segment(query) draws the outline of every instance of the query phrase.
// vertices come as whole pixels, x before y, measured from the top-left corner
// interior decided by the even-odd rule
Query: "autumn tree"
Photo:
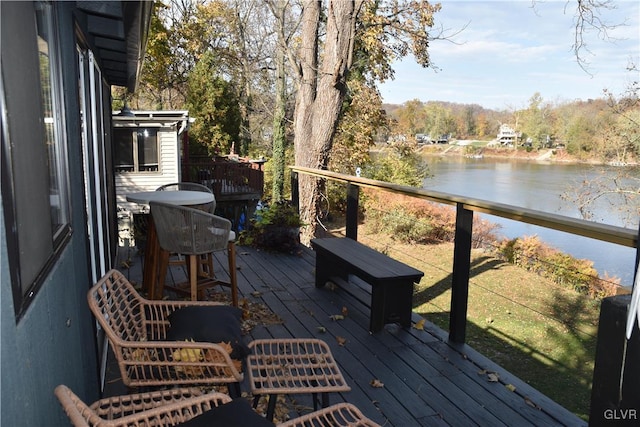
[[[133,105],[137,108],[160,109],[176,109],[183,108],[186,101],[187,82],[190,74],[198,60],[198,54],[192,46],[194,32],[192,26],[199,2],[189,1],[169,0],[167,1],[155,1],[150,26],[147,48],[138,91],[131,96]]]
[[[431,65],[427,49],[430,38],[428,31],[433,25],[433,14],[439,10],[439,5],[434,6],[424,1],[405,1],[397,0],[381,3],[376,2],[329,0],[325,2],[314,0],[304,0],[302,4],[302,20],[299,49],[297,56],[291,50],[289,58],[293,65],[297,88],[294,122],[295,136],[294,141],[296,165],[300,166],[323,169],[327,168],[333,141],[346,92],[347,77],[353,64],[355,42],[358,30],[366,32],[364,45],[373,58],[377,55],[389,58],[372,71],[387,79],[392,75],[390,62],[413,52],[419,64],[425,67]],[[317,216],[320,210],[322,183],[314,178],[303,175],[299,181],[301,219],[310,225],[303,230],[301,242],[306,243],[315,235]]]
[[[397,126],[396,131],[409,137],[413,136],[417,133],[424,133],[427,119],[424,105],[419,99],[413,99],[404,103],[402,108],[397,116]]]

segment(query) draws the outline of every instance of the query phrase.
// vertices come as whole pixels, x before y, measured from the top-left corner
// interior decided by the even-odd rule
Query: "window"
[[[62,140],[57,133],[60,129],[60,121],[56,114],[54,99],[55,76],[52,70],[52,63],[56,58],[53,49],[53,31],[51,5],[39,3],[36,8],[41,88],[42,97],[43,119],[45,129],[44,142],[47,148],[47,154],[49,178],[49,192],[51,208],[51,220],[52,230],[55,238],[61,233],[68,221],[69,215],[66,199],[66,174],[63,168],[65,164],[64,159],[65,152],[62,145]]]
[[[115,161],[116,172],[159,172],[157,128],[138,128],[125,127],[114,129]]]
[[[2,9],[2,56],[3,64],[0,89],[0,102],[2,106],[2,192],[9,264],[15,311],[18,318],[23,314],[48,274],[71,235],[70,218],[69,185],[62,84],[53,4],[48,2],[7,2]],[[34,14],[34,26],[24,25],[24,20],[14,18]],[[15,67],[4,67],[4,63],[19,64]]]

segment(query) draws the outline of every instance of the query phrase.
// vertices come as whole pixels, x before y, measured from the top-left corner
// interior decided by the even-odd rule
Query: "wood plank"
[[[349,283],[335,289],[315,287],[315,253],[306,247],[297,255],[271,253],[239,246],[237,252],[238,277],[241,298],[263,303],[284,320],[282,324],[259,325],[254,327],[246,339],[278,337],[312,337],[324,340],[329,345],[352,391],[330,395],[330,402],[348,401],[356,405],[367,416],[384,426],[480,425],[484,426],[511,425],[525,426],[556,425],[585,426],[585,422],[469,347],[448,343],[448,334],[427,321],[423,330],[401,328],[392,324],[386,325],[378,334],[369,334],[368,327],[370,309],[363,301],[369,302],[370,286],[354,276],[349,277]],[[290,417],[307,412],[312,408],[311,395],[287,396],[287,404],[291,409]],[[121,268],[130,280],[142,282],[141,258],[131,248],[119,260],[129,258],[133,260],[131,268]],[[492,383],[479,373],[482,369],[498,372],[502,382]],[[226,252],[216,253],[217,268],[226,265]],[[348,315],[342,320],[333,321],[330,315],[341,314],[344,306]],[[373,388],[369,382],[379,379],[385,387]],[[411,320],[414,325],[423,318],[413,312]],[[515,384],[516,392],[509,391],[504,384]],[[538,405],[539,409],[527,405],[525,397]],[[170,277],[178,278],[182,274],[177,268]],[[114,392],[118,391],[117,381],[108,388]],[[347,339],[344,345],[338,344],[338,336]],[[246,380],[242,390],[249,390]],[[115,377],[119,373],[110,371]]]

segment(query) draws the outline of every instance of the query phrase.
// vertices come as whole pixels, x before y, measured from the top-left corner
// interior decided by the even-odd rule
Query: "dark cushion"
[[[241,329],[242,310],[236,307],[220,305],[212,307],[192,306],[179,309],[169,315],[170,326],[166,337],[168,341],[177,341],[192,340],[198,342],[207,342],[214,343],[229,342],[233,349],[230,356],[234,359],[241,360],[248,356],[249,350],[242,338]]]
[[[230,402],[212,409],[184,423],[179,424],[180,426],[197,427],[272,427],[276,425],[255,412],[247,400],[243,398],[238,398]]]

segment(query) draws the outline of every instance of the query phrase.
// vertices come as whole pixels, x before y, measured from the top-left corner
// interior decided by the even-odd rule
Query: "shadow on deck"
[[[304,248],[299,255],[270,253],[246,247],[237,247],[237,263],[240,297],[263,304],[282,319],[282,323],[255,326],[246,339],[278,337],[315,337],[328,343],[352,391],[331,396],[331,402],[347,401],[356,405],[367,416],[384,426],[426,426],[443,425],[520,426],[587,425],[584,421],[466,345],[448,344],[446,333],[427,321],[423,330],[412,328],[405,330],[395,325],[388,325],[378,334],[369,334],[369,308],[357,297],[363,283],[351,283],[357,292],[348,292],[344,289],[314,288],[315,255],[312,250]],[[120,261],[118,267],[133,283],[142,283],[142,261],[134,248],[120,248],[120,260],[129,260],[129,269]],[[290,416],[309,411],[312,405],[310,396],[287,397]],[[109,366],[105,395],[125,393],[116,368]],[[169,280],[182,280],[183,272],[174,266]],[[343,307],[348,313],[343,320],[334,321],[330,316],[343,313]],[[218,266],[226,266],[226,254],[218,253]],[[414,325],[422,318],[414,312],[412,321]],[[376,380],[384,386],[375,388],[371,383]],[[246,382],[241,390],[249,391]]]

